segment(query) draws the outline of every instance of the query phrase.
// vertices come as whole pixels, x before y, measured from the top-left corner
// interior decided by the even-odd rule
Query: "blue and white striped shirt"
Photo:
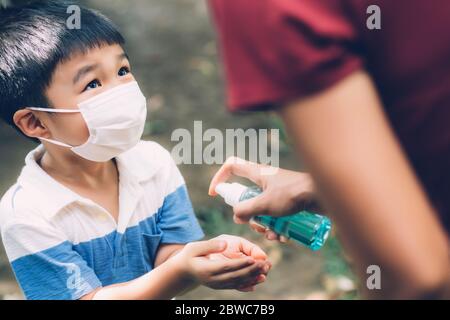
[[[24,167],[16,184],[9,189],[0,201],[0,225],[3,243],[16,277],[27,299],[77,299],[99,287],[132,280],[152,270],[158,246],[164,243],[185,243],[201,239],[204,235],[195,217],[184,181],[169,153],[155,142],[141,141],[138,145],[116,158],[119,174],[119,215],[117,223],[106,210],[94,202],[77,194],[50,177],[35,161],[42,156],[44,149],[42,144],[27,155]]]

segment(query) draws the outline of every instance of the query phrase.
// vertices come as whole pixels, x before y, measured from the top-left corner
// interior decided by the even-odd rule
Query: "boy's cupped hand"
[[[188,277],[198,283],[214,289],[236,289],[244,292],[253,291],[256,285],[265,281],[267,274],[271,268],[271,264],[263,250],[251,242],[243,238],[230,235],[222,235],[207,241],[200,241],[187,244],[177,255],[177,259],[181,259],[180,266]]]
[[[226,260],[244,258],[249,257],[262,266],[262,271],[255,279],[254,284],[247,286],[243,286],[235,289],[245,292],[254,290],[255,285],[264,282],[267,274],[271,268],[271,264],[265,252],[260,247],[244,238],[236,236],[223,234],[213,239],[214,240],[224,240],[227,244],[225,250],[219,253],[213,253],[208,256],[211,260],[226,261]]]

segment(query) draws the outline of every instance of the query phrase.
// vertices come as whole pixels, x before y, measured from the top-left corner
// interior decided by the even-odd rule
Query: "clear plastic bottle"
[[[272,230],[278,234],[286,237],[306,246],[312,250],[317,250],[321,248],[325,242],[329,234],[331,227],[331,222],[327,217],[306,211],[301,211],[292,215],[280,217],[275,217],[260,215],[251,219],[256,223]],[[215,189],[218,194],[222,196],[227,204],[234,206],[239,202],[247,200],[257,196],[263,191],[258,186],[247,187],[238,183],[219,183]]]

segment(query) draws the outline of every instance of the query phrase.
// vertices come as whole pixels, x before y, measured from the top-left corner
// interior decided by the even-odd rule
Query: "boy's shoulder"
[[[0,199],[0,231],[13,224],[32,224],[38,220],[39,220],[39,216],[37,208],[39,207],[39,203],[35,199],[37,198],[27,195],[27,190],[22,187],[18,183],[14,183]]]

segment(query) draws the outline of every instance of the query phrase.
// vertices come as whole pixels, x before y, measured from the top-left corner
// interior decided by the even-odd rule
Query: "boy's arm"
[[[185,245],[186,244],[161,244],[157,252],[156,258],[154,263],[155,267],[157,267],[181,251]],[[195,289],[198,285],[199,284],[188,286],[187,285],[184,289],[179,291],[177,295],[183,295],[188,292]]]
[[[101,299],[108,299],[107,296],[116,297],[113,299],[123,299],[117,295],[125,297],[130,296],[126,299],[168,299],[195,287],[184,281],[180,278],[180,271],[172,262],[163,264],[170,258],[180,251],[185,246],[182,244],[162,244],[158,250],[154,264],[156,269],[132,281],[101,288],[98,289],[81,298],[83,300]],[[133,293],[134,298],[131,298],[128,291]],[[154,289],[154,294],[148,291]],[[100,289],[103,292],[99,293]]]
[[[184,276],[178,263],[169,260],[156,267],[151,271],[136,279],[123,283],[115,284],[108,286],[99,288],[81,298],[81,300],[135,300],[154,299],[165,300],[170,299],[192,287],[193,283]]]
[[[222,252],[227,248],[227,243],[220,239],[194,242],[185,245],[181,250],[172,247],[171,257],[146,274],[134,280],[99,288],[81,298],[83,300],[99,299],[104,300],[117,300],[128,299],[132,300],[155,299],[169,299],[198,285],[202,284],[215,289],[233,289],[242,286],[253,286],[260,282],[258,279],[260,275],[265,273],[266,261],[255,261],[251,256],[225,260],[210,260],[207,255]]]
[[[182,250],[185,245],[186,244],[161,244],[158,249],[155,260],[154,265],[156,267],[160,265],[176,254],[181,250]]]
[[[366,284],[366,268],[373,264],[381,266],[382,290],[372,290],[371,294],[387,297],[416,297],[435,292],[445,283],[449,275],[449,254],[447,238],[413,170],[407,160],[382,111],[382,106],[370,77],[365,72],[356,72],[329,89],[316,95],[290,104],[281,109],[280,113],[296,145],[296,149],[303,158],[316,183],[319,194],[337,225],[344,245],[351,255],[361,276],[362,283]]]

